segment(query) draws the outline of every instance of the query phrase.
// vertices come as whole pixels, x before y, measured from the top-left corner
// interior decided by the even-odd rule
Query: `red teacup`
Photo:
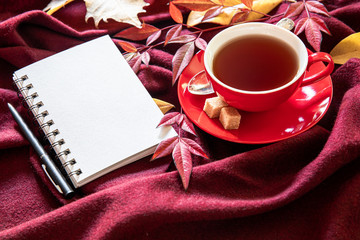
[[[330,54],[319,52],[308,55],[308,51],[302,41],[294,34],[290,31],[272,24],[262,23],[244,23],[226,29],[217,34],[209,43],[205,51],[204,58],[205,71],[216,93],[222,97],[229,105],[242,110],[254,112],[268,110],[275,107],[285,101],[300,87],[311,84],[328,76],[333,70],[334,64]],[[232,77],[233,73],[223,75],[215,72],[227,67],[231,70],[237,68],[241,69],[247,61],[247,58],[232,61],[228,60],[224,60],[218,61],[219,54],[228,51],[230,55],[234,49],[226,50],[226,47],[239,40],[254,36],[261,39],[275,40],[279,42],[277,47],[282,48],[282,45],[286,45],[294,61],[290,67],[296,67],[291,76],[284,76],[282,73],[287,63],[287,60],[281,62],[280,66],[274,63],[272,56],[276,56],[281,54],[277,52],[267,54],[273,54],[262,58],[258,61],[253,59],[254,63],[262,66],[255,66],[253,70],[250,66],[238,72],[243,72],[250,71],[246,78],[234,70],[234,74],[239,74],[239,77]],[[311,76],[305,76],[306,69],[314,63],[320,61],[328,63],[326,67],[321,71]],[[251,60],[250,54],[245,54],[247,49],[256,46],[255,49],[271,49],[276,47],[257,46],[257,40],[251,40],[246,49],[241,50],[236,56],[242,56],[241,52]],[[284,81],[274,83],[272,88],[272,82],[284,77]],[[257,83],[256,77],[252,78],[253,74],[262,80]],[[237,86],[235,81],[245,81]],[[278,76],[269,77],[274,74],[281,74]],[[222,67],[218,67],[221,63],[225,63]],[[233,78],[232,80],[219,78]],[[286,59],[291,59],[284,55]],[[234,50],[235,55],[237,50]]]

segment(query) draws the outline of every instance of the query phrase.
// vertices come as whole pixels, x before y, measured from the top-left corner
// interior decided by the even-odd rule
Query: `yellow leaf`
[[[153,99],[162,112],[164,114],[170,110],[171,109],[175,107],[175,106],[167,102],[154,98]]]
[[[333,61],[337,64],[343,64],[349,60],[351,58],[360,58],[360,32],[352,34],[341,41],[336,45],[330,53],[331,57],[332,55]]]
[[[260,13],[251,12],[246,20],[248,21],[252,21],[260,18],[264,16],[262,15],[268,13],[271,11],[283,1],[281,0],[259,0],[253,2],[253,10],[255,10]],[[262,13],[264,13],[263,14],[259,14]]]
[[[221,5],[223,4],[225,6],[232,6],[237,5],[242,3],[241,0],[222,0],[224,1],[217,0],[213,0],[211,1],[219,5]]]
[[[74,1],[75,0],[53,0],[42,10],[46,11],[49,15],[51,15],[60,9],[64,7],[68,4]]]
[[[257,12],[251,12],[246,20],[251,21],[261,18],[265,14],[269,13],[273,9],[283,1],[281,0],[254,0],[252,9]],[[232,17],[239,11],[234,8],[225,8],[223,13],[219,14],[217,17],[204,21],[222,25],[226,25],[230,24]],[[187,24],[191,26],[198,25],[201,21],[206,12],[207,11],[191,11],[188,18]],[[224,3],[225,6],[234,6],[238,8],[247,8],[243,3],[239,4],[240,0],[225,0]],[[212,1],[220,5],[220,1],[216,0]]]
[[[143,0],[106,0],[108,1],[100,0],[84,0],[86,7],[87,13],[86,11],[85,19],[87,22],[89,18],[93,18],[96,26],[97,26],[102,19],[106,23],[108,19],[112,19],[116,21],[130,24],[135,26],[141,28],[142,25],[137,15],[145,11],[142,7],[150,5]],[[44,8],[44,11],[47,11],[50,15],[74,0],[51,0],[49,4]]]

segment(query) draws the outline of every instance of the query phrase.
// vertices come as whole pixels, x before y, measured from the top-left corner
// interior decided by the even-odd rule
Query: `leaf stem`
[[[303,0],[303,3],[307,14],[308,18],[311,18],[309,10],[306,4],[306,0]]]

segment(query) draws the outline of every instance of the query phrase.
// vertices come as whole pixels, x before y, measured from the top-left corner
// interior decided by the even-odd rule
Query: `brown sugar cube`
[[[237,109],[232,107],[225,107],[221,109],[219,119],[224,128],[224,129],[229,130],[234,129],[238,129],[240,124],[241,116]]]
[[[203,109],[207,115],[211,118],[215,118],[219,117],[220,113],[220,111],[223,107],[228,106],[228,104],[218,97],[213,97],[211,98],[207,98]]]

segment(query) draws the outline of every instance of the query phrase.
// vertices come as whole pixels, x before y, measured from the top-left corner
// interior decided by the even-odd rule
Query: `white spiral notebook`
[[[164,139],[177,135],[171,127],[156,128],[163,115],[149,94],[123,57],[109,36],[103,36],[46,58],[14,72],[14,81],[16,85],[42,130],[47,137],[74,186],[79,187],[109,172],[153,153],[158,143]]]

